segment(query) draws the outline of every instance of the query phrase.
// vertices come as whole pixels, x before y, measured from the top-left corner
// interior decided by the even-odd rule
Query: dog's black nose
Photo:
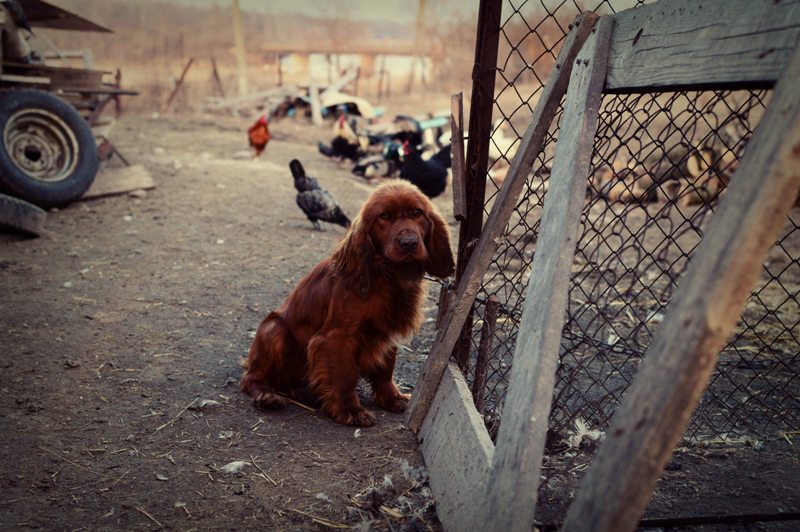
[[[417,249],[418,243],[418,239],[416,235],[410,234],[403,234],[398,237],[398,243],[401,248],[405,251],[409,253],[413,252]]]

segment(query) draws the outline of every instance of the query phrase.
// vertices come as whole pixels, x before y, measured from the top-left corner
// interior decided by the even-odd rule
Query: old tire
[[[97,148],[89,125],[72,106],[52,95],[41,91],[11,91],[0,94],[0,188],[4,192],[45,208],[63,206],[80,198],[93,182],[98,166]]]
[[[38,207],[20,199],[2,194],[0,194],[0,229],[22,234],[28,236],[40,236],[43,230],[46,217],[46,212]]]

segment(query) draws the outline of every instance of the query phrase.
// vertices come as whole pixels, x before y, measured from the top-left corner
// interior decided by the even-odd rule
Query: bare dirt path
[[[141,198],[121,196],[78,203],[48,215],[47,236],[31,241],[0,234],[0,424],[4,443],[0,451],[0,528],[171,530],[307,530],[368,523],[375,529],[438,529],[414,439],[402,426],[402,416],[379,411],[377,426],[357,432],[295,405],[276,413],[256,410],[238,388],[242,360],[261,317],[278,305],[302,274],[328,253],[345,231],[338,226],[315,232],[296,206],[288,162],[295,157],[332,192],[349,215],[355,214],[371,187],[316,151],[316,140],[326,140],[327,131],[288,122],[274,126],[275,137],[261,161],[253,162],[236,153],[246,149],[246,121],[213,117],[122,117],[112,135],[126,157],[149,168],[158,186]],[[408,390],[432,333],[430,323],[402,351],[396,377]],[[435,314],[435,285],[425,305],[429,321]],[[449,214],[449,195],[436,203]]]

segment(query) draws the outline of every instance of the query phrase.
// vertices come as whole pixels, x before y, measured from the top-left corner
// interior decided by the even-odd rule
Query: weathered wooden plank
[[[451,96],[451,140],[452,174],[453,214],[457,220],[462,221],[466,219],[465,172],[466,167],[465,156],[465,149],[463,129],[463,96],[460,92]]]
[[[560,52],[555,65],[538,101],[533,115],[487,221],[460,281],[453,301],[434,342],[427,360],[420,373],[407,417],[407,425],[413,431],[418,431],[430,405],[453,348],[456,343],[497,245],[496,241],[508,222],[535,158],[542,149],[546,135],[566,88],[576,55],[587,38],[599,16],[585,12],[577,18]]]
[[[566,319],[570,275],[585,196],[586,182],[589,173],[607,63],[607,57],[614,19],[608,16],[601,18],[578,56],[572,71],[547,194],[545,198],[538,240],[522,314],[506,398],[491,471],[486,491],[486,503],[478,529],[489,529],[527,532],[532,530],[542,460],[557,367],[562,330]]]
[[[467,384],[458,368],[451,362],[446,369],[431,408],[419,434],[420,446],[429,474],[431,491],[436,501],[437,515],[446,530],[459,531],[474,530],[474,520],[477,507],[474,503],[481,495],[492,459],[493,445],[480,416],[475,410]]]
[[[772,100],[750,142],[729,189],[723,198],[650,346],[638,373],[621,406],[566,519],[563,529],[572,531],[591,530],[595,532],[633,530],[647,503],[658,478],[681,437],[714,369],[718,355],[736,323],[770,249],[784,224],[800,188],[800,91],[796,88],[800,74],[800,50],[799,46],[776,87]]]
[[[652,4],[623,11],[615,15],[616,23],[609,60],[606,88],[608,92],[713,88],[739,86],[773,86],[800,38],[800,0],[701,0],[689,2],[685,0],[661,0]]]
[[[155,182],[149,172],[143,165],[135,165],[110,169],[99,172],[91,186],[83,195],[81,199],[86,199],[129,192],[134,190],[147,189],[151,189],[155,187]]]
[[[51,83],[51,79],[49,77],[27,76],[22,75],[6,74],[0,74],[0,81],[15,83],[31,84],[48,85]]]

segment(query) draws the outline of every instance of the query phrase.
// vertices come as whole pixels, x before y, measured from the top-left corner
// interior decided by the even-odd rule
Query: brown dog
[[[259,407],[276,408],[284,406],[287,400],[280,395],[308,385],[321,401],[323,409],[338,423],[369,427],[375,423],[375,415],[361,406],[356,390],[359,374],[371,382],[376,405],[393,412],[405,411],[410,396],[399,392],[393,381],[398,339],[409,335],[419,327],[421,319],[420,306],[423,296],[422,278],[425,273],[442,278],[453,274],[454,262],[446,224],[431,202],[415,186],[403,181],[388,181],[373,192],[334,253],[315,266],[298,284],[282,305],[262,321],[249,352],[247,367],[240,388],[252,396]]]

